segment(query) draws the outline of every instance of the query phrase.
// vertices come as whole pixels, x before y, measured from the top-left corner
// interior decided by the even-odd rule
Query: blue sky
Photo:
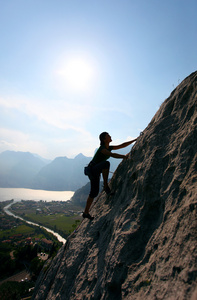
[[[109,132],[113,140],[112,144],[118,144],[138,136],[140,132],[146,127],[164,100],[169,96],[171,92],[184,78],[197,69],[197,20],[196,16],[197,6],[197,0],[148,0],[52,0],[10,0],[0,2],[0,153],[6,150],[23,151],[29,151],[50,159],[60,156],[75,157],[79,152],[91,157],[99,144],[98,135],[103,131]]]

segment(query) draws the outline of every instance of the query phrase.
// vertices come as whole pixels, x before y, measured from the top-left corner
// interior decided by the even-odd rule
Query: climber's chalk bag
[[[93,179],[92,168],[95,164],[96,163],[91,162],[87,165],[89,166],[84,167],[84,174],[90,178],[88,179]]]
[[[90,168],[91,167],[88,166],[84,167],[84,174],[87,176],[91,175],[90,174]]]

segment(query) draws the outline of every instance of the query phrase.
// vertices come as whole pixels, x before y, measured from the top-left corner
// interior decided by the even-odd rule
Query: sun
[[[66,61],[58,72],[67,88],[72,90],[79,91],[86,91],[90,89],[92,87],[94,75],[94,71],[93,67],[90,62],[82,58],[73,58]]]

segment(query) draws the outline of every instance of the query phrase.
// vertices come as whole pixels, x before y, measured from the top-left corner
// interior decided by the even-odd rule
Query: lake
[[[13,199],[16,200],[33,200],[40,201],[38,200],[49,201],[65,201],[70,200],[74,193],[73,191],[51,191],[41,190],[37,190],[22,188],[0,188],[0,202]]]

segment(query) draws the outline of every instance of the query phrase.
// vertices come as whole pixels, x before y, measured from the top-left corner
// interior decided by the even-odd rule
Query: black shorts
[[[91,187],[90,193],[89,195],[91,198],[95,198],[98,194],[99,193],[100,179],[100,175],[104,169],[109,169],[110,167],[110,162],[108,161],[104,161],[95,165],[91,166],[91,171],[92,175],[90,179]]]

